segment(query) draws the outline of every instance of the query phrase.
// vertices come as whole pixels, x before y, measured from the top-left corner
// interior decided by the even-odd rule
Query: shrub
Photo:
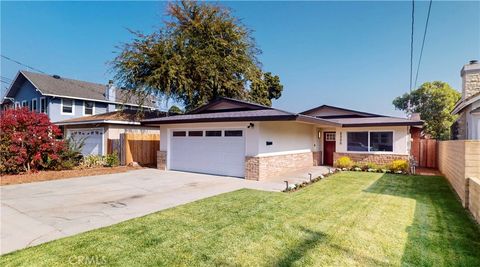
[[[81,166],[88,168],[104,166],[105,164],[104,157],[100,155],[95,155],[91,154],[93,155],[88,155],[84,157],[81,163]]]
[[[341,156],[335,163],[335,167],[340,168],[351,168],[353,164],[353,162],[350,158],[346,156]]]
[[[106,155],[105,156],[97,155],[88,155],[84,157],[81,163],[81,166],[86,168],[103,167],[114,167],[119,165],[119,160],[118,155],[115,151],[115,153]]]
[[[407,173],[409,169],[409,165],[407,161],[405,160],[393,160],[388,166],[389,169],[393,172],[399,172],[399,171]]]
[[[71,169],[80,165],[82,161],[83,156],[81,153],[82,147],[83,149],[85,139],[82,139],[76,140],[71,137],[65,140],[66,148],[60,155],[60,160],[61,158],[60,164],[57,169],[60,170]]]
[[[367,162],[369,163],[366,163],[361,166],[362,170],[366,171],[370,169],[374,169],[376,170],[380,167],[376,164],[371,162]]]
[[[59,156],[66,148],[64,140],[56,139],[61,135],[61,131],[56,125],[52,124],[46,114],[29,111],[26,107],[21,109],[11,109],[3,111],[0,115],[0,173],[17,173],[25,171],[34,171],[42,169],[54,169],[59,165],[61,160]]]
[[[106,155],[104,159],[105,162],[104,163],[106,167],[114,167],[119,165],[119,160],[118,155],[115,151],[114,153]]]

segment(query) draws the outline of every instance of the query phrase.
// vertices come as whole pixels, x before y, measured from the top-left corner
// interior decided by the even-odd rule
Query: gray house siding
[[[56,97],[51,99],[50,104],[49,115],[52,122],[62,121],[63,120],[80,117],[84,116],[84,101],[79,99],[74,100],[73,106],[74,114],[62,114],[61,98]],[[94,108],[95,114],[107,113],[107,104],[102,102],[95,102],[95,110]]]
[[[37,109],[38,111],[39,104],[39,100],[42,96],[30,82],[26,81],[22,85],[18,93],[15,95],[14,99],[14,103],[19,102],[21,106],[22,102],[23,101],[27,101],[29,104],[30,107],[32,99],[37,99]]]

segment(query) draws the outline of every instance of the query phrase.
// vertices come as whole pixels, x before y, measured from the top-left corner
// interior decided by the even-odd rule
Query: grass
[[[36,265],[52,266],[73,263],[85,263],[85,259],[95,259],[107,265],[135,266],[142,265],[208,266],[212,265],[269,266],[373,265],[384,266],[398,265],[415,266],[480,266],[480,228],[460,205],[444,178],[436,176],[408,176],[374,173],[343,172],[294,193],[275,193],[250,190],[241,190],[206,199],[111,226],[55,241],[2,256],[0,260],[0,266]]]

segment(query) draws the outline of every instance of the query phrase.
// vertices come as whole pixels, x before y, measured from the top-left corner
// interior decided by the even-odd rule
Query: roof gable
[[[188,113],[191,114],[199,114],[206,113],[223,112],[244,111],[255,110],[272,109],[269,107],[240,100],[233,99],[229,98],[222,97],[217,99]]]
[[[376,114],[347,109],[333,106],[325,105],[320,106],[300,113],[300,114],[317,117],[322,118],[350,118],[371,117],[382,117],[383,115]]]

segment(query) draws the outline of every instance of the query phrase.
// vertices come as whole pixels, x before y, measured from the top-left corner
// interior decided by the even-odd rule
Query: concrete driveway
[[[282,181],[273,181],[259,182],[227,177],[150,169],[143,169],[122,173],[33,183],[29,184],[12,185],[0,187],[1,193],[1,225],[0,240],[1,254],[94,229],[114,224],[119,222],[204,198],[244,188],[274,191],[279,191],[285,188]]]

